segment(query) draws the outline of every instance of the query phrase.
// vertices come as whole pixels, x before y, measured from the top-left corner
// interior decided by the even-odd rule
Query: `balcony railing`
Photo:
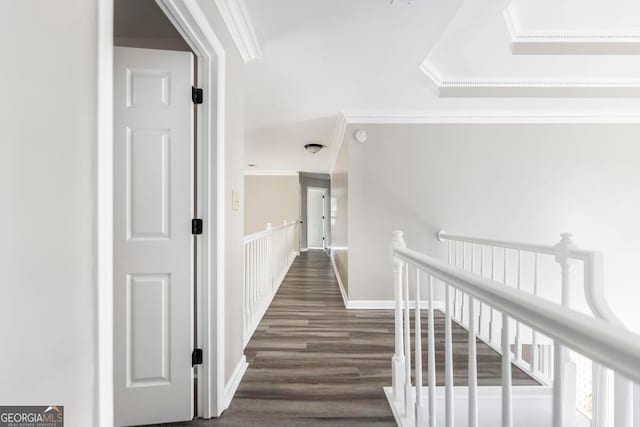
[[[245,236],[244,243],[244,263],[245,267],[244,286],[244,344],[248,342],[271,302],[298,252],[297,229],[298,221],[285,222],[282,226],[273,228],[269,223],[264,231]]]
[[[615,426],[632,427],[638,410],[634,413],[634,386],[640,379],[640,337],[628,331],[608,307],[602,289],[602,258],[600,254],[577,249],[566,234],[556,246],[546,246],[464,237],[441,232],[438,236],[441,241],[448,241],[448,263],[407,248],[400,231],[393,233],[392,250],[396,301],[395,316],[395,351],[392,362],[392,387],[385,389],[398,423],[402,425],[460,425],[545,426],[564,427],[581,425],[608,426],[610,410],[614,410]],[[477,386],[476,338],[489,344],[501,354],[501,384],[500,388]],[[433,309],[435,290],[442,290],[445,321],[444,345],[445,387],[436,387]],[[574,353],[585,360],[593,361],[592,400],[593,409],[591,421],[576,409],[577,383]],[[460,324],[468,330],[467,386],[454,388],[452,322]],[[571,266],[582,262],[581,272],[589,314],[581,313],[571,308]],[[542,384],[520,394],[521,387],[512,387],[512,364],[519,365]],[[543,256],[551,256],[559,269],[558,301],[542,292],[549,291],[548,281],[555,271],[541,261]],[[423,387],[423,379],[421,315],[428,307],[427,356],[427,387]],[[410,290],[415,298],[414,341],[411,346]],[[615,394],[609,390],[607,377],[610,371],[615,375]],[[416,379],[412,385],[412,370]]]

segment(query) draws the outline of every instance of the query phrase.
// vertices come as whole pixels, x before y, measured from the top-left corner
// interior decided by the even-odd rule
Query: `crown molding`
[[[245,4],[243,0],[215,0],[215,3],[232,38],[236,47],[245,63],[255,59],[262,58],[261,46],[257,37]]]
[[[560,30],[554,31],[537,30],[533,31],[525,31],[520,23],[515,5],[511,4],[503,12],[504,21],[511,38],[511,49],[513,54],[575,54],[579,55],[624,54],[640,54],[640,31],[564,31]]]
[[[346,117],[344,113],[340,112],[337,118],[333,136],[332,141],[332,146],[336,147],[335,156],[333,160],[329,169],[329,174],[333,174],[334,169],[339,155],[346,131],[348,124],[349,124]]]
[[[560,80],[556,79],[536,80],[506,79],[455,79],[445,78],[433,63],[427,58],[420,66],[420,70],[436,85],[439,96],[444,97],[636,97],[640,96],[640,79],[593,80]]]
[[[640,123],[640,112],[610,111],[597,111],[593,110],[555,111],[546,110],[542,111],[492,110],[417,110],[413,111],[380,111],[344,112],[345,121],[350,125],[355,124],[636,124]]]

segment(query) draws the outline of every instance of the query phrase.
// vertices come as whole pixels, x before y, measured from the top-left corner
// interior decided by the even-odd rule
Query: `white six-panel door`
[[[115,413],[117,425],[132,425],[189,420],[193,417],[193,370],[191,364],[191,354],[193,347],[193,263],[191,225],[193,200],[193,105],[191,99],[193,76],[193,58],[192,53],[131,48],[115,48],[114,55],[114,289],[114,359]]]

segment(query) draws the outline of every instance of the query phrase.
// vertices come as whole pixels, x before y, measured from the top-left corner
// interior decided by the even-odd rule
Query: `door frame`
[[[307,249],[321,249],[325,250],[327,247],[327,230],[326,217],[328,214],[327,204],[328,200],[328,189],[325,187],[307,186],[306,202],[307,206],[307,216],[306,220],[307,230]],[[325,217],[322,222],[323,236],[322,248],[312,247],[309,243],[309,227],[310,223],[309,218],[309,192],[312,191],[318,191],[318,190],[322,192],[324,196],[324,200],[322,204],[323,210],[323,216]]]
[[[226,58],[223,46],[196,0],[156,0],[156,2],[189,45],[197,58],[197,84],[205,94],[203,103],[197,107],[197,144],[198,216],[204,220],[204,233],[197,238],[197,316],[196,320],[198,347],[203,349],[203,364],[198,366],[197,417],[208,418],[219,416],[224,408],[224,338],[225,216],[225,71]],[[113,60],[114,0],[98,0],[97,65],[97,134],[96,165],[97,169],[95,234],[96,238],[96,313],[97,331],[94,348],[96,372],[95,379],[96,406],[94,425],[109,427],[114,426],[114,393],[113,378],[114,372],[113,289],[113,213],[114,203],[113,180]]]

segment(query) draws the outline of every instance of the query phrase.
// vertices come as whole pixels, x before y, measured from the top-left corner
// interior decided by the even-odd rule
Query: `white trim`
[[[351,310],[370,309],[386,309],[390,310],[395,309],[395,300],[348,300],[346,308]],[[434,301],[433,308],[437,310],[443,311],[445,306],[444,301]],[[424,301],[419,305],[423,309],[429,309],[428,301]],[[409,309],[415,309],[415,301],[409,300]]]
[[[224,389],[223,409],[227,409],[229,406],[246,371],[249,365],[246,360],[246,356],[242,355],[231,376]]]
[[[598,32],[588,31],[547,31],[543,30],[527,31],[523,30],[517,17],[515,7],[512,3],[503,12],[504,21],[511,38],[512,53],[518,54],[640,54],[640,31],[602,31]]]
[[[514,110],[442,110],[388,111],[381,111],[345,112],[346,121],[350,124],[473,124],[491,124],[495,123],[502,124],[551,124],[555,123],[574,124],[588,123],[595,124],[627,124],[640,123],[640,111],[619,111],[611,110],[607,111],[589,110],[560,111],[544,110],[537,111],[533,110],[522,111]]]
[[[329,169],[329,174],[333,174],[334,169],[337,161],[346,132],[349,123],[343,112],[339,112],[337,118],[332,141],[332,146],[336,146],[335,156],[333,160]]]
[[[432,62],[427,57],[420,66],[420,70],[436,85],[440,96],[451,97],[461,96],[474,97],[496,96],[501,97],[526,97],[530,96],[541,97],[635,97],[640,96],[640,79],[617,79],[613,80],[599,79],[577,80],[563,80],[553,79],[537,80],[473,78],[458,79],[454,78],[445,78]]]
[[[348,299],[341,276],[337,267],[334,257],[334,253],[333,250],[330,254],[330,258],[331,262],[334,272],[336,278],[339,286],[339,288],[345,308],[348,308]]]
[[[244,173],[245,176],[299,176],[299,172],[297,171],[263,171],[245,170]]]
[[[220,415],[223,405],[224,377],[224,287],[225,173],[224,155],[225,135],[225,51],[196,0],[155,0],[159,6],[188,43],[198,58],[198,85],[204,89],[205,101],[200,107],[198,122],[199,159],[199,201],[200,215],[210,226],[205,228],[205,233],[198,243],[199,260],[198,281],[198,341],[205,354],[205,360],[199,371],[198,399],[200,403],[198,416],[205,418]],[[114,418],[113,373],[113,255],[112,251],[113,243],[113,93],[113,0],[99,0],[98,57],[98,95],[97,205],[98,334],[96,357],[98,369],[96,385],[98,404],[96,425],[111,426]],[[215,222],[206,220],[215,217]]]
[[[98,6],[97,57],[97,139],[96,162],[97,173],[96,186],[96,262],[95,267],[97,288],[96,292],[97,330],[95,348],[96,365],[95,394],[97,405],[93,424],[100,427],[110,427],[114,425],[114,368],[113,351],[114,347],[113,324],[114,307],[113,302],[113,131],[113,31],[114,23],[113,12],[114,8],[113,0],[99,0]]]
[[[244,62],[246,63],[252,60],[262,58],[262,51],[248,12],[245,4],[243,0],[215,0],[215,3],[236,46]]]
[[[225,267],[225,143],[226,81],[225,77],[226,63],[226,54],[223,46],[196,0],[156,0],[156,2],[189,45],[198,58],[198,84],[205,92],[204,103],[199,106],[198,125],[198,199],[199,217],[205,221],[205,233],[197,240],[199,269],[197,273],[198,293],[198,346],[204,350],[204,363],[198,367],[198,416],[204,418],[219,416],[223,409],[224,377],[224,333],[225,329],[224,302]]]
[[[302,253],[303,252],[308,252],[309,250],[309,248],[300,248],[300,252]]]

